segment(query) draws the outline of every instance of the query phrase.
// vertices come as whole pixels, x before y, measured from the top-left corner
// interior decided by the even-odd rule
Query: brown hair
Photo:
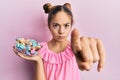
[[[49,3],[47,3],[43,5],[43,8],[45,12],[46,13],[50,14],[48,16],[48,26],[50,26],[50,23],[54,16],[56,14],[60,11],[62,11],[62,10],[70,16],[71,20],[71,24],[73,24],[73,15],[71,11],[71,5],[68,3],[63,4],[65,5],[59,5],[53,6]]]

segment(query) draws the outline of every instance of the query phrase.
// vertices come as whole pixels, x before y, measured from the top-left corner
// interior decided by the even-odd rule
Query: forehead
[[[63,23],[71,23],[71,19],[69,15],[63,11],[58,12],[56,15],[55,14],[51,22],[62,24]]]

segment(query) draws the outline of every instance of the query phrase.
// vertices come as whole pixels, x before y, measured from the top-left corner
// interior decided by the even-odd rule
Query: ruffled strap
[[[38,52],[38,54],[39,52],[41,56],[44,61],[51,63],[55,63],[56,64],[61,63],[67,60],[70,60],[73,56],[74,55],[70,46],[71,45],[68,45],[64,52],[57,53],[53,52],[48,49],[47,42],[43,42],[41,43],[42,47]]]

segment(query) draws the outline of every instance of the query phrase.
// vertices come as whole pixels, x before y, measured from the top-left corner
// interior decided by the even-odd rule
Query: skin
[[[88,71],[90,70],[93,63],[98,62],[98,66],[97,69],[99,72],[103,68],[105,61],[105,52],[103,44],[101,40],[95,38],[87,37],[81,37],[78,30],[77,29],[73,29],[72,33],[71,34],[71,41],[67,41],[69,40],[67,38],[70,33],[72,29],[72,25],[71,23],[70,16],[65,13],[64,11],[61,11],[57,13],[54,17],[50,23],[49,28],[53,37],[47,44],[48,44],[48,47],[51,51],[56,52],[57,55],[58,53],[64,51],[68,44],[69,43],[71,42],[71,46],[76,57],[76,59],[78,66],[80,70],[84,70]],[[43,63],[41,58],[40,55],[32,56],[33,57],[27,56],[26,56],[23,54],[16,51],[15,47],[14,46],[13,50],[18,56],[24,59],[28,60],[35,61],[36,65],[36,76],[35,80],[46,80],[44,70]]]
[[[71,42],[73,50],[76,56],[77,62],[80,69],[83,70],[89,71],[91,68],[93,63],[98,62],[98,65],[97,69],[99,73],[100,72],[104,66],[105,62],[105,51],[102,41],[100,39],[96,39],[88,37],[80,37],[78,30],[74,29],[72,32],[71,37]]]
[[[64,50],[67,46],[69,42],[67,39],[68,36],[71,31],[71,21],[67,14],[65,12],[61,11],[62,12],[57,13],[52,20],[50,24],[50,30],[53,37],[52,40],[49,41],[48,44],[49,49],[54,52],[58,53],[62,51],[64,51]]]
[[[16,50],[15,46],[13,46],[13,50],[16,54],[18,56],[26,60],[34,61],[35,63],[35,79],[33,80],[46,80],[46,76],[45,75],[43,63],[42,59],[40,55],[32,56],[28,56],[24,55],[21,51],[21,53]]]

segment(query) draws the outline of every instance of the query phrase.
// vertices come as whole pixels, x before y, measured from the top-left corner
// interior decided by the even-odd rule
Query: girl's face
[[[67,38],[71,30],[71,21],[70,16],[65,13],[66,12],[61,11],[57,13],[54,17],[50,23],[50,27],[49,25],[50,29],[50,30],[52,34],[54,40],[59,41],[65,41]]]

